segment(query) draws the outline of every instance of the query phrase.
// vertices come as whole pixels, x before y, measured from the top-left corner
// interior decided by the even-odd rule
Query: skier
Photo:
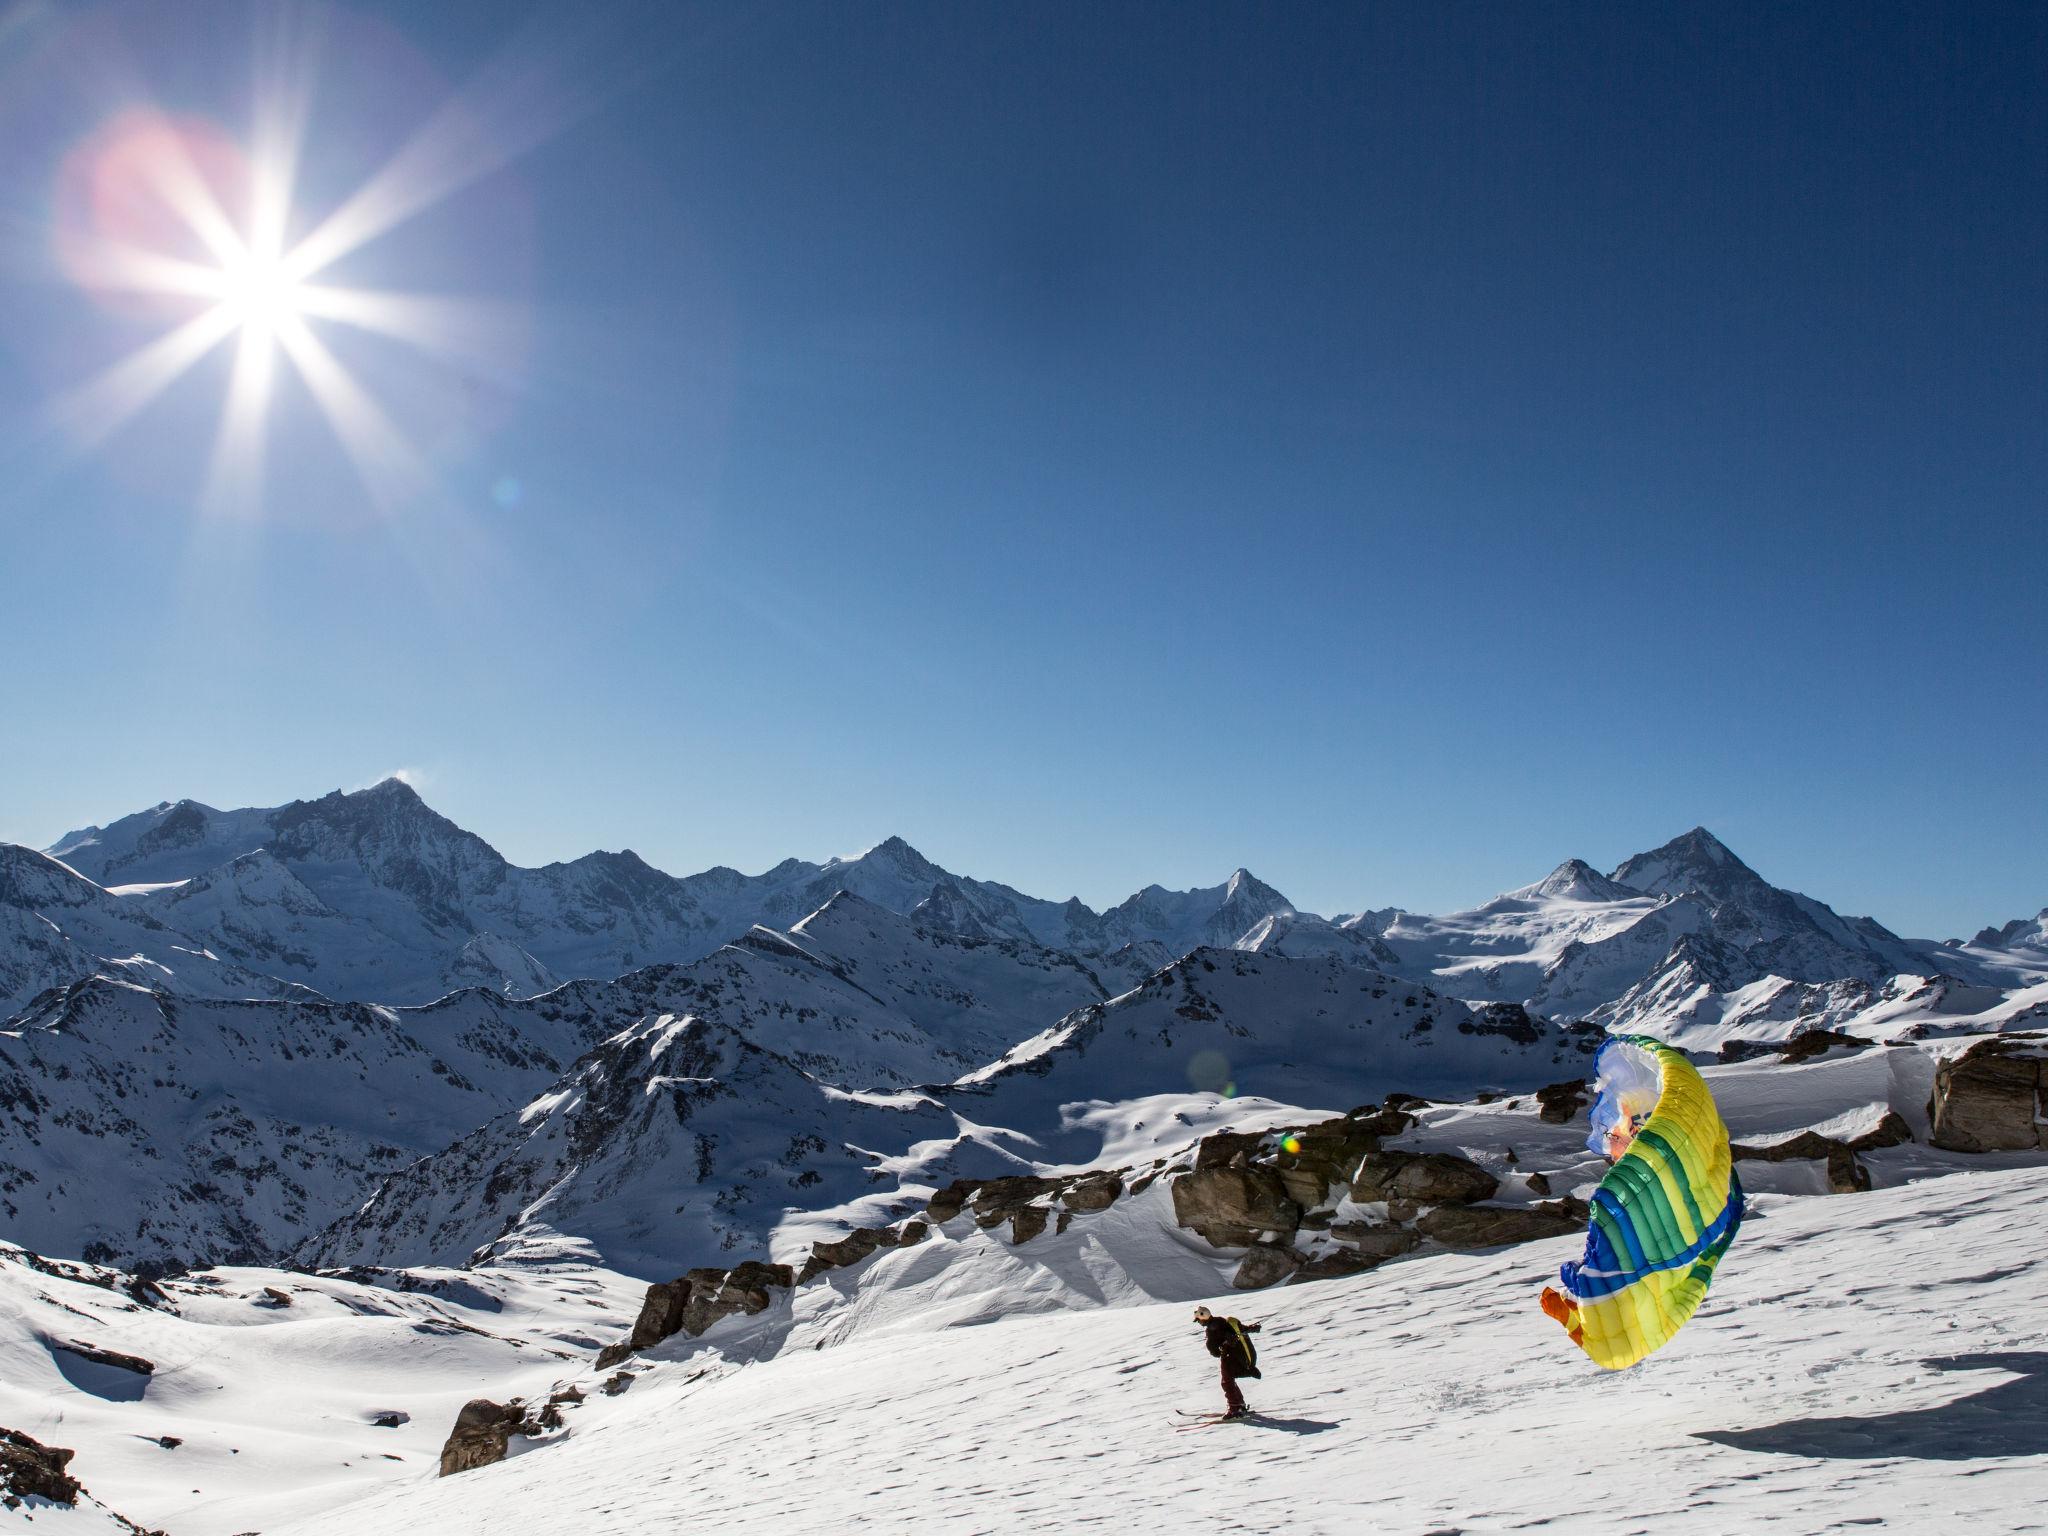
[[[1260,1331],[1259,1323],[1246,1324],[1233,1317],[1217,1317],[1205,1305],[1195,1308],[1194,1320],[1204,1331],[1207,1351],[1220,1362],[1221,1380],[1226,1403],[1225,1420],[1246,1417],[1249,1410],[1236,1382],[1242,1377],[1260,1378],[1256,1350],[1247,1335]]]

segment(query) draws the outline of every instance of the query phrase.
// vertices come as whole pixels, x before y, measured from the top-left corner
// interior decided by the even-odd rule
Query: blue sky
[[[280,365],[259,492],[225,515],[202,494],[233,347],[210,355],[102,443],[50,423],[51,401],[166,328],[164,313],[85,291],[59,260],[67,180],[110,119],[141,101],[247,140],[252,47],[280,14],[16,4],[0,23],[0,278],[0,555],[7,609],[0,836],[35,843],[168,797],[264,805],[409,770],[433,805],[529,864],[622,845],[675,872],[850,851],[899,832],[949,868],[1102,905],[1146,882],[1205,885],[1246,864],[1311,909],[1467,906],[1575,854],[1603,866],[1704,822],[1768,877],[1919,935],[1963,934],[2047,904],[2048,105],[2048,13],[2036,7],[645,6],[605,18],[462,3],[325,12],[291,223],[302,234],[454,102],[460,185],[337,262],[334,279],[487,305],[476,353],[453,359],[318,319],[312,327],[410,442],[424,473],[379,507],[303,381]]]

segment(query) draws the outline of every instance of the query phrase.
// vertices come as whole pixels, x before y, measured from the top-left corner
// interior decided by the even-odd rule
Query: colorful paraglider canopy
[[[1593,1197],[1585,1254],[1560,1270],[1561,1290],[1544,1292],[1544,1307],[1597,1364],[1612,1370],[1634,1365],[1675,1336],[1702,1300],[1743,1216],[1743,1197],[1732,1168],[1728,1135],[1704,1080],[1681,1051],[1644,1036],[1614,1036],[1602,1048],[1596,1060],[1596,1092],[1589,1146],[1615,1162]]]

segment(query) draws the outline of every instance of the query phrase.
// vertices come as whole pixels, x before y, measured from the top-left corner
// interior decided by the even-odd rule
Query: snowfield
[[[401,1530],[445,1536],[610,1535],[689,1527],[741,1531],[1513,1531],[2037,1531],[2048,1458],[2048,1352],[2040,1343],[2048,1232],[2036,1218],[2048,1173],[2026,1169],[1967,1173],[1852,1198],[1761,1197],[1705,1308],[1675,1343],[1638,1369],[1612,1376],[1592,1368],[1535,1307],[1536,1290],[1576,1245],[1562,1240],[1478,1256],[1435,1256],[1345,1280],[1227,1299],[1220,1305],[1264,1323],[1257,1421],[1177,1433],[1176,1409],[1209,1407],[1219,1395],[1184,1301],[992,1319],[972,1329],[880,1325],[839,1343],[734,1368],[703,1351],[652,1365],[622,1397],[595,1396],[569,1414],[570,1430],[496,1466],[437,1480],[418,1454],[372,1473],[342,1466],[382,1433],[411,1448],[430,1438],[327,1422],[331,1481],[285,1499],[252,1463],[241,1496],[195,1507],[165,1486],[180,1453],[135,1449],[87,1485],[135,1518],[168,1520],[177,1536],[261,1528],[266,1536],[347,1536]],[[381,1356],[347,1376],[362,1409],[460,1374],[440,1361]],[[150,1427],[180,1425],[205,1394],[166,1401]],[[294,1434],[248,1422],[244,1455]],[[283,1319],[259,1333],[287,1337],[307,1325]],[[458,1394],[442,1387],[432,1400],[446,1413]],[[254,1344],[240,1369],[262,1371]]]

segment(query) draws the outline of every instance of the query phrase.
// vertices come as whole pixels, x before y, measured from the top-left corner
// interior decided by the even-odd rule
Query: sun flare
[[[288,377],[324,418],[374,508],[388,513],[434,487],[429,461],[406,428],[329,345],[335,329],[348,329],[436,356],[446,365],[497,372],[519,331],[519,317],[492,300],[375,289],[348,284],[337,274],[345,259],[499,166],[523,140],[484,138],[456,102],[446,102],[385,162],[328,209],[306,206],[298,176],[309,145],[312,56],[305,53],[266,73],[247,136],[231,133],[211,119],[167,112],[145,102],[121,109],[73,145],[60,167],[54,253],[65,276],[116,315],[159,327],[138,346],[52,400],[48,422],[82,446],[98,447],[123,430],[209,355],[226,346],[232,357],[201,504],[213,512],[253,513],[264,507],[266,446]]]
[[[218,273],[217,294],[226,316],[237,329],[254,330],[273,337],[288,320],[306,312],[306,293],[281,256],[265,256],[251,251],[224,262]]]

